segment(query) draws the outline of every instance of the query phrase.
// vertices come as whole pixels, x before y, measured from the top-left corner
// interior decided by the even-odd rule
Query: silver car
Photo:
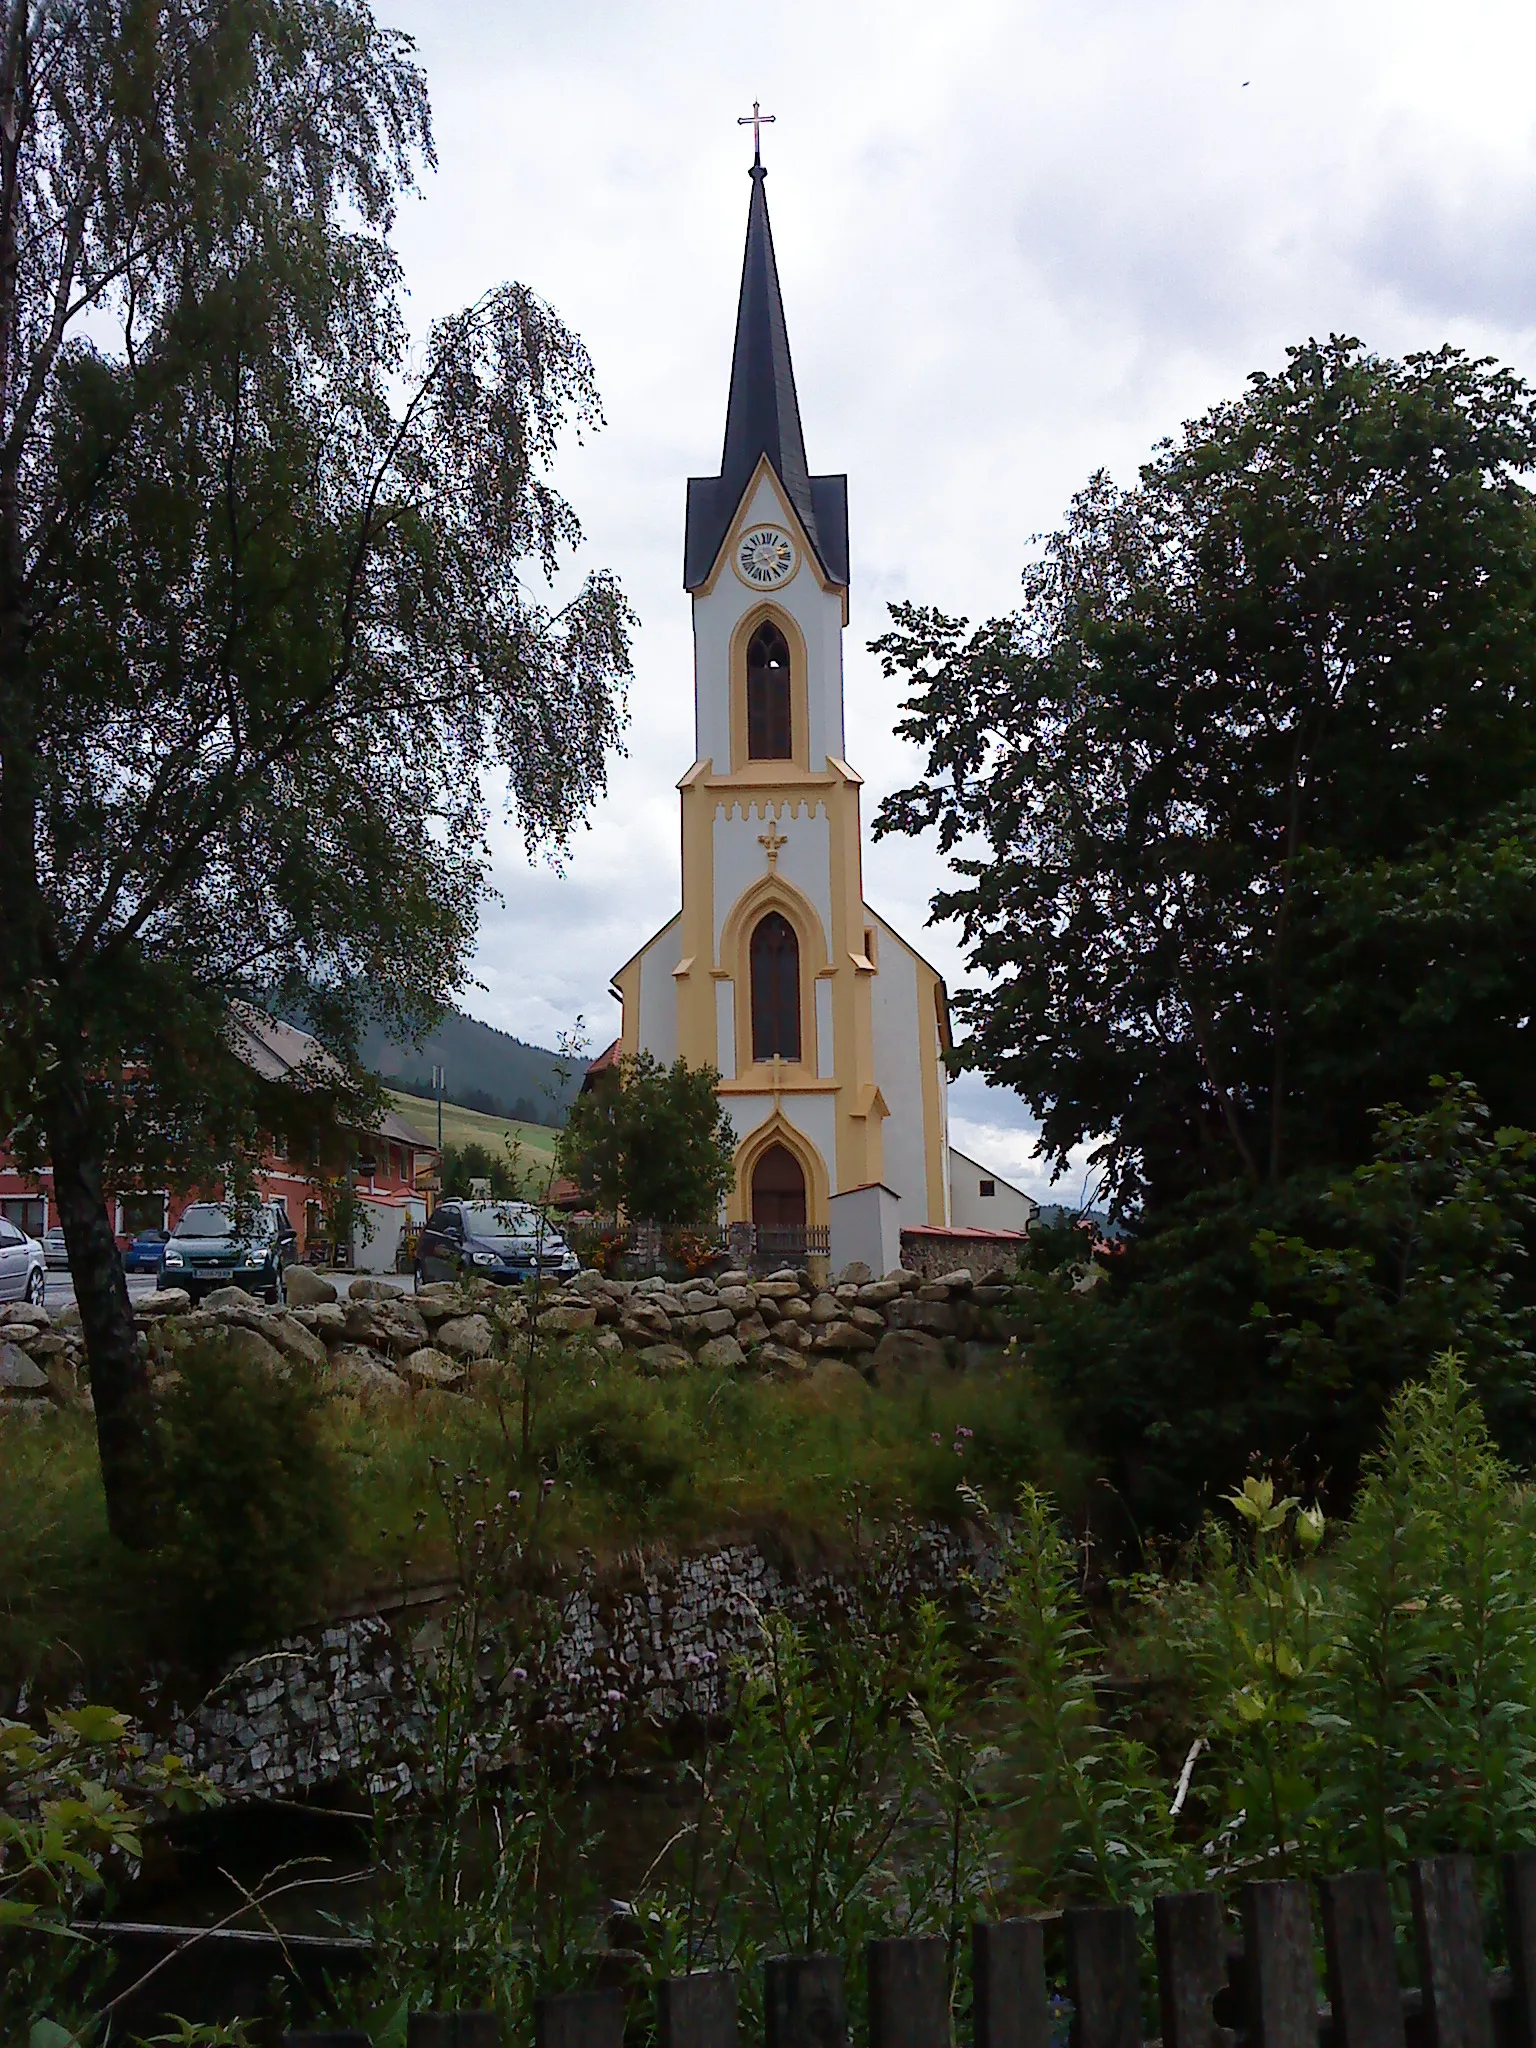
[[[46,1290],[46,1267],[42,1243],[26,1235],[8,1219],[0,1217],[0,1301],[25,1301],[41,1307],[44,1303]]]

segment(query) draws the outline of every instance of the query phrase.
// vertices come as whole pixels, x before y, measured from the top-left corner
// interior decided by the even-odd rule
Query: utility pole
[[[437,1105],[437,1148],[441,1156],[443,1142],[443,1092],[445,1080],[445,1069],[440,1065],[434,1065],[432,1075]]]

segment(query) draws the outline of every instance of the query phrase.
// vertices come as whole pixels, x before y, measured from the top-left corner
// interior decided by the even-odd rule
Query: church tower
[[[695,760],[682,779],[682,909],[614,977],[624,1016],[618,1051],[715,1065],[738,1145],[728,1220],[753,1223],[792,1253],[796,1235],[877,1208],[891,1227],[950,1222],[946,1092],[947,1002],[943,979],[863,901],[859,777],[846,760],[842,660],[849,577],[847,478],[809,473],[760,161],[756,153],[720,474],[688,480],[684,580],[694,611]]]

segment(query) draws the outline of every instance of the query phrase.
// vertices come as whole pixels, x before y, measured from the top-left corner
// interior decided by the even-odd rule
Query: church
[[[681,780],[681,908],[613,977],[623,1022],[614,1053],[714,1065],[736,1140],[736,1171],[726,1216],[791,1249],[829,1241],[834,1265],[865,1256],[878,1272],[895,1265],[902,1228],[986,1224],[987,1215],[953,1217],[946,1107],[947,995],[942,976],[863,899],[860,777],[846,758],[842,658],[849,580],[847,477],[809,472],[759,156],[756,151],[720,474],[688,479],[683,581],[693,603],[695,758]]]

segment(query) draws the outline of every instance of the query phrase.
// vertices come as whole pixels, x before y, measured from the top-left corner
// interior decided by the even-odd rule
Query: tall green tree
[[[680,1057],[668,1068],[648,1052],[624,1058],[590,1077],[573,1104],[557,1145],[560,1166],[606,1211],[670,1228],[711,1226],[734,1176],[734,1131],[717,1094],[720,1076],[712,1066],[692,1067]]]
[[[1388,1099],[1423,1108],[1432,1074],[1464,1073],[1503,1123],[1536,1125],[1531,1019],[1536,1010],[1536,521],[1526,479],[1536,462],[1532,392],[1508,371],[1449,349],[1395,363],[1340,338],[1291,350],[1287,364],[1161,445],[1128,489],[1096,475],[1025,572],[1022,608],[975,629],[933,610],[902,605],[877,649],[911,689],[901,730],[927,750],[926,778],[882,806],[876,832],[936,830],[958,878],[933,907],[959,923],[980,980],[955,1005],[971,1026],[967,1062],[1031,1102],[1054,1161],[1095,1140],[1110,1195],[1148,1216],[1199,1190],[1280,1188],[1291,1175],[1357,1164],[1368,1155],[1373,1109]]]
[[[559,433],[600,421],[591,365],[578,339],[523,285],[501,284],[412,343],[390,236],[398,203],[433,157],[427,90],[407,39],[379,30],[362,0],[69,0],[55,7],[14,2],[0,19],[0,1123],[23,1161],[50,1166],[85,1327],[111,1527],[128,1543],[154,1540],[160,1499],[147,1387],[103,1196],[108,1187],[235,1170],[277,1125],[322,1142],[350,1090],[318,1069],[310,1089],[273,1089],[241,1056],[240,1004],[302,998],[325,1043],[345,1057],[371,1001],[393,1029],[423,1023],[462,976],[487,876],[488,793],[500,783],[530,845],[562,842],[598,787],[621,731],[631,615],[611,576],[592,573],[559,605],[540,593],[581,539],[577,517],[549,480]]]

